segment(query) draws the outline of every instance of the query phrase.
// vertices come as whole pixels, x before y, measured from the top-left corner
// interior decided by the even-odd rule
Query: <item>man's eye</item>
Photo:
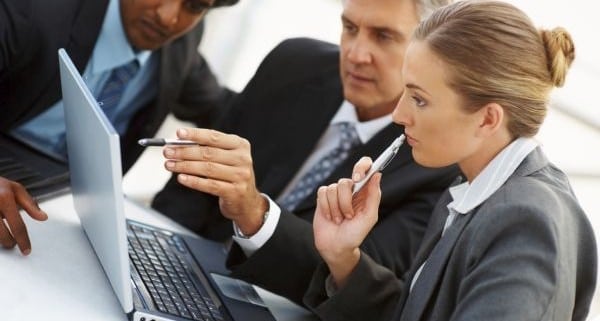
[[[377,34],[377,38],[380,40],[391,40],[393,38],[392,35],[386,32],[378,32]]]
[[[205,11],[209,9],[212,5],[211,3],[204,1],[197,1],[189,0],[191,1],[186,1],[185,5],[187,10],[192,13],[197,14],[203,13]]]
[[[344,24],[343,27],[344,31],[350,33],[354,33],[356,31],[356,27],[354,25],[348,24]]]

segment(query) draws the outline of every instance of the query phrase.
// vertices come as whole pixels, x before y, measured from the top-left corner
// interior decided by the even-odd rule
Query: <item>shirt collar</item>
[[[450,211],[454,211],[458,213],[465,214],[481,204],[502,186],[514,172],[521,163],[539,144],[535,139],[522,137],[515,140],[501,151],[484,169],[480,174],[476,176],[472,183],[466,182],[450,188],[449,191],[453,199],[447,206]]]
[[[354,124],[358,135],[362,143],[366,143],[381,130],[388,125],[392,123],[392,118],[391,113],[375,119],[363,122],[359,121],[355,106],[346,100],[344,100],[341,106],[330,122],[330,126],[333,125],[344,122],[349,122]]]
[[[147,62],[152,52],[148,50],[135,52],[127,38],[123,26],[120,14],[119,0],[110,0],[109,4],[100,34],[94,49],[91,61],[91,69],[92,75],[98,75],[104,72],[108,71],[125,64],[135,59],[137,59],[141,68]]]

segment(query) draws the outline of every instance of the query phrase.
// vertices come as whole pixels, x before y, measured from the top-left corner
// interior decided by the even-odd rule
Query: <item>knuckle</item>
[[[14,246],[14,241],[8,232],[3,229],[1,230],[0,231],[0,244],[4,247],[10,247]],[[0,224],[3,224],[1,221]]]
[[[188,162],[182,161],[178,162],[174,162],[174,167],[175,171],[180,172],[187,172],[187,171],[189,168]]]
[[[332,184],[331,183],[328,187],[327,185],[327,192],[330,193],[335,193],[337,189],[338,184],[336,183]]]
[[[246,181],[250,179],[251,177],[251,171],[246,168],[242,168],[237,171],[238,182],[239,181]]]
[[[250,154],[242,153],[244,154],[240,154],[238,159],[241,164],[252,164],[253,162],[252,158]]]
[[[317,193],[318,197],[323,198],[325,196],[327,189],[325,186],[320,186],[317,191]]]
[[[214,149],[209,147],[205,147],[202,152],[202,159],[205,160],[209,161],[213,159],[214,157],[215,151]]]
[[[16,241],[15,243],[14,239],[10,238],[11,239],[5,239],[1,241],[0,242],[0,243],[4,248],[9,249],[14,248],[16,245]]]
[[[216,192],[220,191],[218,182],[215,180],[208,180],[207,184],[209,189],[212,191]]]
[[[216,167],[214,163],[210,162],[206,162],[205,164],[204,162],[204,173],[205,175],[210,177],[211,176],[216,172]]]
[[[4,204],[8,202],[15,198],[14,197],[12,189],[10,187],[6,187],[2,186],[1,188],[0,186],[0,201],[3,205]]]
[[[11,183],[13,190],[17,191],[18,192],[26,192],[26,190],[24,186],[21,183],[17,182],[11,182]]]
[[[211,129],[210,128],[208,135],[209,141],[214,144],[216,144],[219,142],[220,138],[220,134],[218,131]]]
[[[239,146],[246,149],[250,149],[251,145],[249,141],[246,139],[242,137],[239,137]]]
[[[197,189],[201,188],[201,183],[199,179],[197,177],[193,176],[189,176],[188,179],[189,186],[193,188],[193,189]]]

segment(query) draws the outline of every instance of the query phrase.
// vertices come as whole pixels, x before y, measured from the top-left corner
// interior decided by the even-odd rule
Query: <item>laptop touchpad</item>
[[[244,281],[225,276],[219,274],[211,273],[212,278],[218,286],[222,293],[226,296],[233,299],[245,302],[264,307],[267,307],[262,299],[255,290],[252,285]]]

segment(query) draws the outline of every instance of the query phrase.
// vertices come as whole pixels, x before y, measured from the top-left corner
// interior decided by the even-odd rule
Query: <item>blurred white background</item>
[[[508,0],[529,14],[537,26],[551,28],[559,25],[567,28],[574,38],[577,56],[564,88],[555,90],[548,117],[538,136],[551,160],[568,174],[576,194],[587,213],[598,235],[600,231],[600,219],[597,214],[600,208],[600,109],[595,105],[593,96],[600,86],[600,42],[597,35],[600,23],[593,8],[594,2],[581,0],[564,1]],[[223,84],[240,92],[251,77],[262,59],[276,44],[285,38],[303,36],[316,38],[336,43],[341,29],[340,18],[341,4],[340,0],[242,0],[233,7],[213,10],[206,18],[206,34],[200,49]],[[148,149],[124,179],[124,189],[129,198],[148,204],[152,197],[163,185],[170,176],[164,169],[160,149]],[[157,136],[173,138],[175,129],[186,124],[169,117]],[[588,320],[600,321],[600,298],[597,294]]]

